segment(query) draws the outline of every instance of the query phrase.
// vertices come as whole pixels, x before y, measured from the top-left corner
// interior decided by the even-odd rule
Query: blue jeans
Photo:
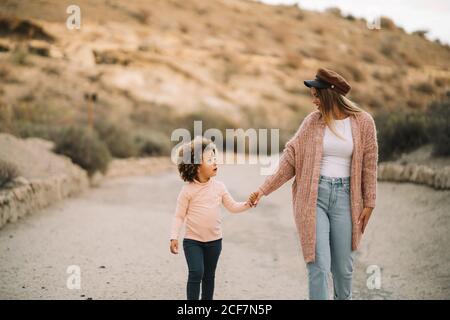
[[[187,286],[187,300],[198,300],[200,293],[200,283],[203,290],[201,291],[202,300],[212,300],[214,292],[215,272],[218,261],[222,248],[222,239],[207,242],[203,242],[185,238],[183,241],[183,247],[189,271]]]
[[[329,294],[328,287],[330,271],[332,275],[334,291],[334,299],[352,299],[352,286],[353,260],[351,243],[352,239],[352,224],[350,198],[350,177],[343,177],[339,178],[320,175],[316,213],[316,238],[315,261],[307,264],[309,285],[309,298],[313,300],[329,300]]]

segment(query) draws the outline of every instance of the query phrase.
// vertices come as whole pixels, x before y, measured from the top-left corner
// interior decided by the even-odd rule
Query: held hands
[[[178,254],[178,240],[174,239],[171,239],[170,242],[170,250],[172,254]]]
[[[249,202],[252,207],[256,207],[260,199],[263,195],[262,192],[258,191],[251,193],[247,202]]]

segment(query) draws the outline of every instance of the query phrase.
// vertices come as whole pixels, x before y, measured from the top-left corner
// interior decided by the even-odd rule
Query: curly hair
[[[191,141],[180,146],[178,153],[178,170],[183,181],[189,182],[193,182],[197,177],[198,172],[198,168],[200,167],[204,152],[210,150],[216,153],[216,147],[214,143],[210,140],[199,136],[195,138]]]

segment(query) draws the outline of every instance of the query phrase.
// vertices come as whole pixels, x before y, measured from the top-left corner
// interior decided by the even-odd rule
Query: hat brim
[[[316,79],[312,80],[305,80],[304,82],[305,86],[309,87],[310,88],[312,87],[320,89],[330,88],[330,84],[329,84],[326,82],[322,81],[319,79]]]

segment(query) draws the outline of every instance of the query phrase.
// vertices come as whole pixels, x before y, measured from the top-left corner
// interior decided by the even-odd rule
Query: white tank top
[[[323,152],[321,162],[321,169],[320,174],[325,176],[334,177],[350,177],[351,160],[353,149],[353,142],[351,128],[351,123],[350,116],[342,120],[334,120],[335,128],[345,139],[345,141],[338,137],[326,126],[323,141]]]

